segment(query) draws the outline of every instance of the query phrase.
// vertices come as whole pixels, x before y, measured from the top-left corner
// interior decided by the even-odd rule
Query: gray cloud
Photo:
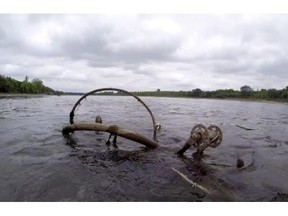
[[[112,86],[132,90],[155,90],[159,88],[163,90],[190,90],[194,88],[201,88],[205,90],[212,90],[222,88],[231,88],[238,89],[243,85],[249,85],[255,88],[283,88],[287,86],[288,44],[286,37],[288,33],[288,15],[167,15],[104,15],[0,15],[0,74],[23,80],[25,76],[42,79],[45,84],[55,89],[66,91],[88,91],[94,88]]]

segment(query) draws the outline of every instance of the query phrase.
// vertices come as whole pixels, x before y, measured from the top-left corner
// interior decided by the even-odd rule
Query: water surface
[[[284,201],[288,198],[288,128],[288,104],[198,99],[141,97],[143,101],[150,107],[156,119],[162,126],[157,136],[160,147],[153,150],[146,149],[143,145],[118,137],[118,149],[104,145],[110,134],[81,131],[77,131],[68,139],[61,135],[62,126],[69,124],[69,113],[79,96],[47,96],[43,97],[26,97],[0,98],[0,201]],[[149,114],[141,104],[131,97],[91,96],[82,102],[75,114],[75,123],[83,121],[93,122],[96,115],[100,115],[105,123],[117,125],[140,133],[150,138],[153,138],[152,122]],[[198,123],[218,125],[222,130],[224,136],[222,144],[216,149],[206,149],[202,158],[192,156],[196,149],[189,148],[181,158],[175,154],[184,144],[190,133],[192,127]],[[183,174],[189,179],[207,190],[194,187],[175,170]],[[240,169],[236,167],[237,158],[244,161],[244,166]]]

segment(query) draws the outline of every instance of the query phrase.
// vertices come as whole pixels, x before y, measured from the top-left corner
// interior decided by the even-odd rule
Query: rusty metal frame
[[[106,91],[116,91],[125,93],[133,97],[143,105],[149,113],[151,117],[153,126],[153,138],[155,142],[156,140],[156,129],[157,131],[155,119],[153,115],[151,110],[150,109],[139,97],[132,93],[122,89],[114,88],[101,88],[89,92],[85,94],[76,102],[71,111],[69,116],[70,118],[70,124],[74,124],[74,119],[75,113],[74,115],[75,110],[82,100],[86,98],[88,96],[93,94],[97,92]]]

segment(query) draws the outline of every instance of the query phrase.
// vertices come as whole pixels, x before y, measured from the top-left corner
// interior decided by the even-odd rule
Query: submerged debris
[[[158,130],[158,132],[161,128],[161,124],[158,123],[154,126],[156,126],[156,130]]]
[[[210,126],[206,128],[203,124],[197,124],[197,125],[193,127],[190,136],[187,140],[185,144],[177,153],[177,154],[182,155],[189,148],[193,145],[197,150],[197,154],[202,154],[204,150],[208,147],[210,147],[215,148],[221,144],[223,135],[222,136],[222,132],[220,128],[214,125],[210,125]]]
[[[70,121],[70,125],[64,127],[62,130],[63,135],[66,136],[75,131],[83,130],[90,131],[96,131],[97,134],[100,131],[104,132],[108,132],[110,134],[109,139],[105,142],[108,149],[110,148],[110,140],[113,135],[114,137],[112,142],[114,148],[118,148],[117,143],[117,135],[133,141],[143,144],[148,147],[153,148],[158,147],[156,136],[156,131],[161,130],[161,125],[158,123],[157,125],[151,110],[149,108],[139,97],[131,93],[121,89],[115,88],[101,88],[89,92],[82,96],[74,105],[69,115]],[[106,125],[102,123],[102,119],[98,114],[95,119],[95,123],[79,123],[75,124],[74,121],[75,111],[80,104],[82,100],[87,98],[87,96],[92,95],[100,91],[109,91],[116,91],[127,94],[137,99],[146,109],[149,113],[151,117],[153,125],[153,140],[146,137],[133,131],[122,128],[116,125]],[[176,153],[182,155],[192,144],[197,150],[197,154],[201,155],[206,148],[209,147],[215,148],[221,144],[222,140],[222,132],[220,128],[214,125],[207,127],[201,124],[198,124],[193,127],[189,137],[186,142],[182,149],[181,149]]]
[[[117,143],[117,136],[120,136],[142,144],[148,147],[153,148],[159,147],[156,141],[156,130],[160,130],[161,126],[160,124],[156,124],[155,119],[152,112],[146,104],[137,96],[131,93],[121,89],[113,88],[100,88],[102,89],[97,89],[89,92],[82,96],[74,105],[69,115],[70,121],[70,125],[66,126],[62,129],[62,133],[66,136],[75,131],[81,130],[94,131],[97,133],[100,131],[110,133],[109,139],[105,142],[109,150],[110,143],[110,139],[113,134],[114,138],[112,142],[114,148],[118,148]],[[139,102],[144,106],[149,113],[151,117],[153,125],[153,140],[146,137],[133,131],[122,128],[116,125],[108,125],[102,124],[102,119],[98,114],[95,119],[95,123],[82,123],[74,124],[74,118],[75,114],[74,113],[78,106],[81,105],[81,101],[87,98],[87,96],[92,95],[97,92],[102,91],[108,91],[108,90],[112,91],[116,91],[127,94],[134,97]]]
[[[172,170],[176,172],[178,174],[185,180],[193,186],[191,187],[195,187],[198,188],[202,190],[206,193],[208,194],[210,193],[208,189],[194,182],[190,179],[184,174],[179,171],[176,169],[172,167]]]
[[[288,200],[288,194],[284,193],[282,193],[278,192],[276,196],[272,198],[271,202],[272,201],[279,201],[277,202],[281,201],[284,202],[282,201],[287,202]]]
[[[98,114],[95,119],[95,123],[102,123],[102,119]]]
[[[142,144],[146,146],[151,148],[155,148],[158,147],[158,143],[144,136],[133,131],[122,128],[116,125],[108,125],[97,123],[78,123],[80,124],[75,124],[69,125],[64,127],[62,131],[63,135],[67,135],[75,131],[87,130],[88,131],[98,131],[107,132],[111,134],[123,137]]]
[[[244,166],[244,161],[242,159],[238,158],[236,163],[236,167],[239,168],[245,167]]]
[[[235,125],[235,126],[245,130],[249,130],[247,131],[251,130],[255,130],[256,129],[248,128],[243,126],[237,125]]]

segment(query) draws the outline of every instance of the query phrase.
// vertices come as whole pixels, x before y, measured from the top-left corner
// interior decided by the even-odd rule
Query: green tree
[[[25,80],[21,82],[10,77],[6,77],[2,75],[0,75],[0,92],[9,93],[27,93],[34,94],[41,93],[52,94],[56,94],[56,91],[48,87],[46,87],[40,79],[33,79],[32,82],[29,82],[29,80],[28,76],[25,76]],[[58,91],[57,94],[61,94],[63,93]]]
[[[7,80],[4,76],[0,75],[0,92],[8,92],[9,90],[9,84]]]
[[[241,94],[243,97],[247,97],[251,96],[251,95],[253,91],[253,90],[250,86],[246,85],[244,86],[243,86],[240,88]]]
[[[267,94],[267,90],[265,89],[261,89],[260,91],[258,90],[253,92],[253,97],[257,99],[263,99],[261,100],[266,99],[268,98]]]
[[[193,97],[201,97],[202,93],[202,90],[199,88],[195,88],[197,89],[193,89],[191,95]]]
[[[25,81],[21,83],[21,93],[28,93],[29,89],[29,85],[27,81],[26,83]]]
[[[267,94],[268,98],[271,99],[279,99],[281,94],[280,91],[279,91],[275,89],[268,89]]]
[[[33,79],[32,82],[33,85],[35,86],[37,94],[38,93],[46,93],[44,91],[45,89],[43,83],[44,82],[39,79]]]

